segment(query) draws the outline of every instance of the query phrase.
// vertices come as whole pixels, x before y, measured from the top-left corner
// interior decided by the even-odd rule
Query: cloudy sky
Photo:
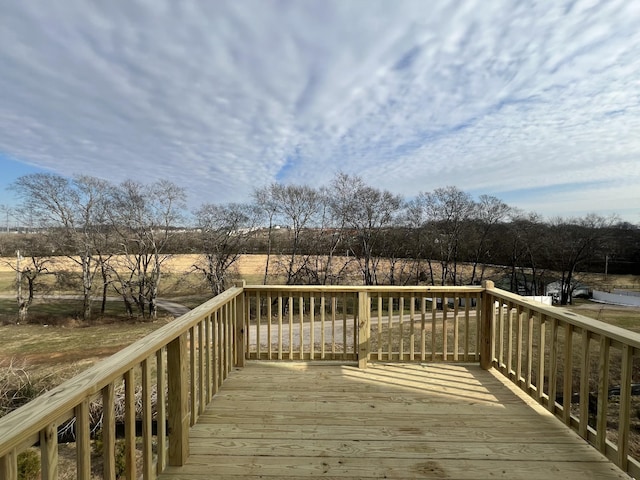
[[[361,175],[369,184],[407,197],[452,184],[474,195],[493,194],[513,206],[548,216],[616,213],[626,220],[640,224],[640,1],[556,1],[250,0],[218,1],[130,0],[0,1],[0,203],[11,203],[13,194],[4,188],[22,174],[45,171],[68,175],[82,173],[115,181],[169,179],[188,189],[190,203],[245,201],[253,189],[273,182],[326,185],[337,171]]]

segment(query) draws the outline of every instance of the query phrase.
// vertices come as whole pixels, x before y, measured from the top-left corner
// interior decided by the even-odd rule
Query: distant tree
[[[319,210],[319,196],[316,190],[307,186],[283,185],[274,183],[256,193],[256,197],[262,199],[264,203],[290,230],[288,259],[284,266],[284,270],[286,278],[286,284],[295,284],[307,267],[309,255],[302,251],[304,230],[313,225],[315,218]]]
[[[18,249],[16,252],[16,266],[10,265],[16,273],[16,300],[18,303],[18,323],[26,323],[28,314],[36,291],[38,278],[43,274],[49,273],[47,266],[52,260],[47,257],[34,255],[24,258]]]
[[[467,235],[466,240],[470,245],[472,258],[472,273],[469,283],[472,284],[480,283],[483,279],[486,266],[491,260],[491,252],[489,248],[490,235],[498,224],[506,220],[512,209],[505,203],[495,197],[486,195],[481,195],[473,208],[471,224],[471,232]]]
[[[455,187],[451,186],[437,189],[432,192],[420,193],[415,201],[423,208],[426,219],[431,225],[434,235],[433,241],[436,246],[441,268],[440,284],[444,285],[450,282],[454,285],[463,283],[459,269],[459,264],[461,260],[461,252],[467,228],[475,210],[475,205],[470,195]]]
[[[80,267],[82,279],[83,311],[83,319],[87,321],[91,319],[91,301],[93,282],[96,271],[100,264],[96,256],[96,246],[103,234],[102,229],[105,221],[106,197],[109,187],[107,182],[88,176],[78,176],[71,180],[59,175],[43,173],[20,176],[11,187],[22,197],[22,209],[30,213],[48,236],[57,253],[65,255]]]
[[[560,273],[561,279],[560,305],[565,305],[571,302],[573,289],[575,288],[574,274],[580,266],[586,263],[595,256],[600,256],[607,229],[615,222],[615,218],[608,218],[592,214],[579,218],[556,218],[549,222],[548,235],[546,245],[547,259],[554,270]]]
[[[231,268],[245,251],[248,236],[251,235],[256,223],[256,215],[255,208],[249,205],[232,203],[224,205],[204,204],[195,212],[198,227],[201,231],[202,247],[202,253],[199,260],[194,266],[196,270],[202,273],[209,287],[215,296],[221,293],[228,287],[228,279]]]
[[[404,205],[401,197],[386,191],[377,189],[366,184],[361,177],[342,173],[338,173],[334,178],[331,185],[332,198],[331,207],[335,218],[339,219],[351,233],[353,242],[350,249],[357,261],[363,276],[363,280],[366,285],[378,285],[379,245],[385,229],[394,225],[400,215]]]
[[[328,187],[321,187],[318,191],[318,212],[317,227],[304,236],[306,241],[304,248],[310,255],[306,263],[306,283],[323,285],[339,283],[349,266],[349,261],[340,260],[336,263],[336,257],[340,248],[344,247],[345,227],[345,218],[335,216],[331,208],[333,195]]]
[[[261,219],[266,219],[268,224],[266,256],[263,284],[266,285],[268,280],[271,256],[272,252],[273,240],[274,221],[276,217],[277,207],[275,199],[272,197],[270,187],[265,187],[254,190],[253,196],[256,206],[256,210],[262,213]]]
[[[109,207],[110,217],[120,245],[120,263],[111,268],[111,273],[118,279],[114,287],[121,295],[129,312],[132,313],[132,305],[136,306],[140,315],[144,317],[157,318],[157,299],[162,270],[161,266],[168,257],[165,248],[177,224],[182,221],[185,195],[184,189],[165,180],[146,185],[127,180],[112,190]]]

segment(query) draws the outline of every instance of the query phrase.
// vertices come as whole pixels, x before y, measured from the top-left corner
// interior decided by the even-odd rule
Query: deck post
[[[369,301],[369,296],[367,291],[359,291],[358,296],[358,351],[357,355],[359,368],[366,369],[369,353],[370,322]]]
[[[487,290],[494,288],[494,282],[486,280],[481,283],[484,289],[482,295],[480,334],[480,364],[483,369],[488,370],[492,367],[491,346],[493,337],[492,330],[493,302]]]
[[[245,321],[246,315],[246,293],[244,290],[246,283],[244,280],[236,282],[235,286],[243,289],[242,294],[236,297],[235,304],[235,343],[236,365],[238,367],[245,367],[245,353],[244,349],[245,345],[245,330],[246,332],[245,324],[249,323]]]
[[[8,480],[17,480],[18,478],[17,457],[17,453],[16,449],[14,449],[3,457],[0,457],[0,478]]]
[[[183,466],[189,455],[189,446],[188,437],[190,421],[190,415],[188,407],[188,393],[189,389],[188,382],[189,374],[187,370],[187,334],[184,333],[167,345],[168,404],[169,443],[168,464],[172,466]]]

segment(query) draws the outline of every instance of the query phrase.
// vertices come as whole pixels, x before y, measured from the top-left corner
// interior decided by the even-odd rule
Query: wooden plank
[[[272,298],[271,294],[267,294],[267,333],[268,343],[267,347],[268,357],[270,360],[273,359],[272,336]],[[247,322],[249,317],[247,316]],[[247,338],[249,337],[247,333]]]
[[[169,444],[168,461],[169,465],[183,465],[188,457],[188,439],[189,417],[186,379],[187,367],[184,358],[186,351],[186,335],[184,334],[167,346],[168,403]]]
[[[555,318],[551,318],[550,339],[551,344],[550,347],[549,362],[550,366],[549,371],[549,378],[548,395],[549,399],[548,404],[548,408],[551,413],[555,413],[556,397],[556,392],[557,388],[556,384],[557,380],[558,350],[558,320]]]
[[[523,385],[522,367],[523,345],[523,312],[521,306],[516,306],[515,314],[516,318],[516,346],[515,353],[516,357],[515,380],[516,384],[522,387]]]
[[[337,424],[312,424],[308,422],[299,424],[265,424],[258,421],[244,423],[202,422],[198,423],[191,433],[191,444],[195,445],[202,441],[208,441],[212,439],[226,439],[230,442],[245,439],[284,440],[294,441],[309,440],[317,441],[341,439],[353,441],[405,442],[418,440],[440,442],[445,441],[455,443],[474,442],[484,445],[491,443],[516,443],[524,441],[522,425],[514,425],[514,420],[480,418],[468,416],[461,422],[434,422],[433,424],[413,423],[391,425]],[[530,444],[552,444],[585,445],[584,441],[568,429],[558,427],[558,423],[538,425],[533,420],[526,424],[526,441]]]
[[[319,476],[330,478],[379,478],[386,475],[390,478],[495,478],[497,472],[504,478],[624,478],[622,472],[548,411],[501,375],[473,366],[442,364],[427,365],[371,364],[365,371],[353,366],[300,363],[250,362],[244,369],[233,372],[190,433],[191,456],[183,470],[171,469],[160,478],[313,478]]]
[[[444,459],[432,460],[414,459],[380,458],[374,461],[370,458],[344,457],[250,457],[233,456],[215,457],[196,455],[193,458],[193,466],[188,473],[181,473],[174,469],[169,469],[165,478],[178,479],[201,478],[231,478],[235,476],[245,478],[252,476],[263,478],[356,478],[361,479],[374,478],[411,479],[420,478],[472,480],[493,479],[498,471],[503,478],[514,480],[540,478],[584,479],[586,471],[592,479],[629,479],[623,473],[615,469],[608,462],[547,462],[543,460],[486,460]],[[207,463],[212,457],[217,459],[213,470]]]
[[[104,388],[102,393],[103,405],[102,439],[103,447],[103,477],[107,480],[116,480],[115,449],[116,436],[115,431],[115,384],[111,383]]]
[[[622,469],[626,470],[628,461],[630,428],[631,404],[630,404],[633,361],[632,348],[625,344],[622,349],[620,388],[620,399],[618,437],[617,446],[618,450],[617,454],[617,463]]]
[[[155,472],[153,458],[152,411],[152,398],[151,365],[150,359],[145,359],[141,365],[142,375],[142,454],[143,456],[142,461],[143,479],[155,479]],[[200,328],[200,334],[202,334],[202,328]],[[201,354],[202,360],[205,356]],[[204,400],[202,394],[200,399]]]
[[[198,362],[197,367],[198,389],[198,414],[203,412],[207,402],[206,397],[206,370],[205,347],[205,337],[204,320],[198,324],[198,347],[197,358]]]
[[[156,408],[157,432],[157,474],[161,473],[165,468],[167,464],[167,440],[166,421],[167,417],[166,406],[166,390],[167,386],[166,375],[166,354],[165,349],[161,349],[156,353],[157,378],[156,382],[157,386],[156,395],[157,395]],[[211,369],[210,387],[212,396],[215,388],[215,380],[213,376],[215,370],[212,365]],[[208,325],[209,323],[211,345],[214,346],[213,337],[214,330],[211,317],[209,317]],[[214,362],[213,358],[214,352],[212,351],[209,361]]]
[[[195,333],[196,329],[194,325],[189,331],[189,352],[190,366],[189,368],[190,380],[189,384],[190,388],[190,393],[189,397],[190,401],[190,424],[193,425],[197,422],[198,402],[197,390],[196,349],[196,337]]]
[[[527,344],[526,353],[526,391],[530,392],[533,385],[532,379],[533,373],[533,347],[534,325],[534,320],[533,315],[530,309],[526,309],[525,312],[526,317],[527,333],[526,337],[527,339],[526,346]]]
[[[214,436],[208,437],[203,436],[192,442],[191,455],[279,457],[352,457],[376,459],[382,457],[412,459],[419,458],[430,459],[511,460],[518,455],[524,458],[541,458],[549,462],[565,462],[575,460],[578,455],[582,461],[597,462],[607,461],[595,449],[586,443],[577,445],[572,442],[565,443],[493,442],[481,443],[469,440],[456,442],[432,440],[412,439],[388,441],[352,439],[348,437],[325,439],[297,439],[239,438],[231,440]]]
[[[562,414],[565,424],[570,425],[571,421],[571,406],[573,379],[573,326],[569,324],[565,324],[564,360],[563,375],[563,414]]]
[[[58,480],[58,445],[57,424],[51,424],[41,431],[40,439],[41,459],[41,476],[42,480]]]
[[[596,425],[597,436],[596,441],[596,447],[601,453],[606,453],[608,401],[610,353],[610,340],[604,336],[600,336],[600,343],[598,393]]]
[[[8,452],[7,454],[0,458],[0,477],[4,480],[18,480],[17,451],[14,449]]]
[[[311,294],[309,301],[310,330],[310,337],[309,341],[310,345],[309,357],[312,361],[316,357],[315,342],[315,297]]]
[[[421,333],[420,346],[421,344],[420,353],[420,359],[422,362],[426,361],[426,343],[427,345],[426,338],[426,297],[421,297],[421,306],[420,310],[421,318]]]
[[[580,380],[580,400],[579,423],[578,432],[582,438],[588,439],[589,404],[589,394],[590,386],[589,382],[590,376],[590,348],[590,333],[584,328],[581,333],[582,344],[581,353]]]
[[[126,478],[135,478],[136,472],[136,446],[135,442],[136,438],[135,384],[135,378],[133,370],[129,370],[123,375],[124,379],[125,398],[124,403],[125,443],[125,472]]]
[[[370,327],[370,301],[367,292],[359,292],[358,313],[358,330],[359,342],[358,349],[359,368],[363,369],[367,367],[368,357],[369,357]]]
[[[538,359],[537,382],[537,388],[536,397],[539,402],[542,403],[544,395],[545,368],[546,328],[547,323],[546,318],[547,317],[542,314],[538,313],[538,346],[537,353]]]

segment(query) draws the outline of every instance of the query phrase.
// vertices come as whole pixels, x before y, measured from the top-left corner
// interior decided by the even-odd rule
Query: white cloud
[[[332,1],[286,2],[275,1],[209,2],[159,0],[120,2],[15,2],[0,0],[0,72],[0,154],[67,175],[82,172],[115,180],[167,178],[190,189],[192,203],[246,200],[253,188],[276,180],[315,184],[327,183],[336,170],[362,174],[369,183],[409,196],[444,185],[493,194],[564,185],[566,194],[550,204],[548,195],[522,200],[532,210],[556,208],[559,215],[573,207],[575,198],[591,212],[601,208],[625,210],[633,222],[640,218],[640,161],[640,105],[638,94],[640,71],[640,4],[633,2],[514,2]],[[590,189],[583,195],[584,186],[606,181],[607,185],[624,184],[625,188]]]

